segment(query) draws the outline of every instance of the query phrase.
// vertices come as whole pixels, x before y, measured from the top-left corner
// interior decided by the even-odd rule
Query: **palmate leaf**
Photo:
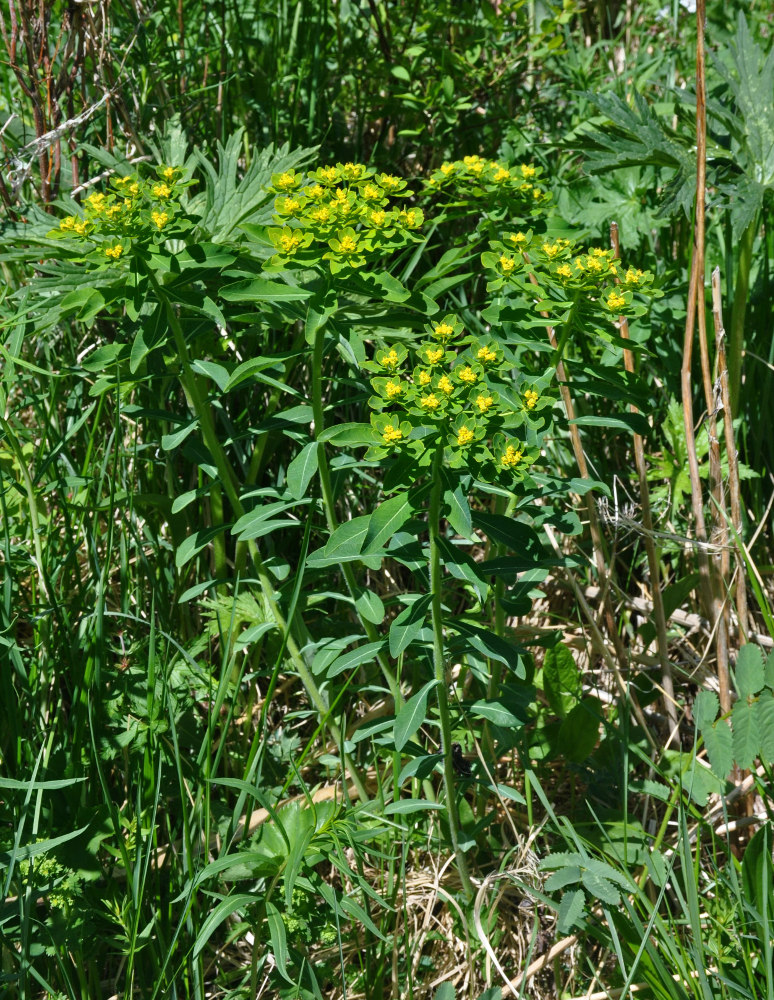
[[[573,145],[586,151],[585,169],[589,173],[602,172],[625,167],[650,165],[670,170],[672,175],[662,192],[662,214],[669,215],[681,208],[686,215],[690,215],[695,189],[695,155],[692,149],[692,143],[684,139],[671,129],[641,94],[634,92],[634,108],[616,95],[587,92],[583,94],[608,122],[589,128],[573,137]]]

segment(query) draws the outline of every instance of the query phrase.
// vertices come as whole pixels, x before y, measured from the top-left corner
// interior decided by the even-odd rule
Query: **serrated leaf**
[[[585,894],[580,888],[571,892],[563,893],[557,915],[557,929],[559,934],[568,935],[581,919],[585,912]]]
[[[706,750],[713,773],[718,777],[725,779],[733,768],[733,750],[731,730],[725,720],[719,719],[715,724],[707,727],[702,733]]]
[[[569,885],[579,882],[581,877],[581,870],[579,866],[570,866],[560,869],[552,873],[545,881],[545,889],[549,892],[553,892],[564,888]]]
[[[769,766],[774,765],[774,693],[767,690],[762,693],[758,705],[758,721],[760,733],[760,751],[761,761]]]
[[[703,690],[697,694],[693,707],[693,714],[696,725],[703,735],[706,728],[714,724],[719,710],[719,702],[718,697],[713,691]]]
[[[394,735],[395,749],[400,752],[426,719],[428,695],[437,685],[438,681],[434,679],[425,684],[417,693],[410,698],[398,713],[394,725]]]
[[[584,886],[593,898],[611,906],[617,906],[620,902],[620,894],[617,888],[609,881],[605,878],[591,871],[587,870],[582,873],[582,882]]]
[[[735,672],[736,688],[740,699],[746,699],[757,694],[764,687],[764,667],[762,651],[758,645],[748,643],[741,647],[736,661]]]
[[[738,700],[734,706],[732,713],[733,752],[735,760],[739,767],[746,769],[752,768],[760,746],[760,735],[757,716],[758,702],[749,703],[745,700]]]

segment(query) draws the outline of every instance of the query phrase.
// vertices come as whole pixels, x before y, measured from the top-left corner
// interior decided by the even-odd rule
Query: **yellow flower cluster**
[[[539,170],[533,164],[523,163],[514,168],[500,162],[486,159],[476,154],[464,156],[461,160],[443,162],[428,178],[428,187],[432,190],[451,184],[463,188],[467,182],[473,181],[484,188],[486,193],[495,193],[506,192],[511,196],[529,199],[530,205],[549,200],[550,195],[543,189],[537,185]]]
[[[525,406],[531,410],[535,408],[539,397],[537,392],[531,389],[527,389],[524,393]]]
[[[504,469],[514,469],[520,462],[523,456],[523,451],[512,444],[508,444],[505,451],[501,457],[501,464]]]
[[[385,443],[389,445],[395,444],[401,441],[403,437],[403,433],[401,429],[392,425],[388,425],[384,430],[382,436]]]

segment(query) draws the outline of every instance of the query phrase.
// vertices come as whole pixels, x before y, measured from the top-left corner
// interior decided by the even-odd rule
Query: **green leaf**
[[[247,280],[239,281],[221,287],[219,291],[220,297],[230,302],[240,302],[267,301],[271,302],[304,300],[310,297],[312,292],[306,289],[280,282],[271,281],[261,276]]]
[[[429,693],[437,686],[438,681],[434,679],[425,684],[418,692],[409,699],[399,712],[394,722],[394,735],[395,749],[400,752],[408,741],[416,732],[425,720]]]
[[[379,505],[370,517],[362,548],[363,554],[370,554],[382,549],[389,540],[406,522],[412,515],[415,508],[413,495],[407,492],[398,494]]]
[[[329,680],[348,670],[366,663],[374,661],[385,646],[384,639],[359,646],[352,650],[336,658],[325,670],[324,675]]]
[[[455,1000],[455,995],[456,997],[454,986],[449,982],[443,982],[433,995],[432,1000]]]
[[[285,926],[278,908],[272,902],[266,902],[265,906],[272,950],[276,963],[277,970],[287,982],[294,983],[287,971],[287,964],[288,952]]]
[[[757,702],[749,703],[745,700],[740,700],[736,702],[732,711],[733,750],[735,760],[739,767],[746,769],[752,768],[760,746],[760,735],[757,716]]]
[[[762,762],[770,766],[774,763],[774,693],[767,690],[761,694],[758,706],[758,719],[760,734],[760,754]]]
[[[254,894],[237,894],[225,898],[209,913],[202,924],[193,946],[193,956],[195,960],[202,951],[217,928],[236,911],[247,908],[256,903],[256,898]]]
[[[384,815],[404,815],[422,811],[433,811],[444,810],[445,807],[440,803],[424,800],[408,799],[404,799],[387,804],[384,809]]]
[[[581,888],[562,895],[557,916],[557,930],[560,935],[568,935],[581,920],[585,912],[585,896]]]
[[[308,443],[292,461],[288,467],[286,476],[288,488],[292,496],[298,500],[304,497],[307,489],[318,468],[318,443],[314,441]]]
[[[366,515],[353,518],[339,526],[331,535],[325,547],[310,555],[307,562],[310,567],[323,567],[360,558],[363,542],[367,534],[370,522],[370,516]]]
[[[385,612],[384,604],[379,596],[375,592],[361,587],[355,600],[355,608],[363,619],[373,624],[379,625],[384,620]]]
[[[719,707],[719,701],[716,693],[708,690],[702,690],[697,695],[693,707],[693,714],[696,725],[703,734],[705,729],[713,724],[717,718]]]
[[[733,755],[731,730],[725,720],[720,719],[714,724],[701,731],[713,773],[720,778],[726,778],[732,769],[734,759]]]
[[[568,422],[580,426],[594,426],[621,430],[647,437],[650,432],[650,426],[647,420],[641,413],[620,413],[616,415],[598,416],[588,415],[575,418]]]
[[[526,670],[522,662],[520,650],[496,634],[464,620],[454,619],[448,622],[448,626],[466,639],[472,647],[484,656],[494,659],[505,664],[520,679],[526,679]]]
[[[350,447],[373,446],[375,442],[373,430],[370,424],[360,423],[345,423],[326,428],[317,438],[320,443],[326,442],[338,447]]]
[[[389,632],[389,643],[390,655],[396,659],[419,635],[424,625],[427,610],[432,602],[432,595],[424,595],[417,598],[397,616],[391,624]]]
[[[552,709],[560,718],[564,717],[577,700],[581,689],[581,674],[571,651],[563,643],[557,643],[553,648],[547,649],[544,658],[543,673],[545,692]]]
[[[740,648],[736,662],[735,669],[736,688],[740,699],[746,699],[759,693],[764,686],[764,670],[763,655],[760,647],[749,642]]]
[[[442,761],[442,754],[431,754],[417,757],[410,760],[402,769],[399,776],[398,783],[399,788],[407,779],[415,777],[419,780],[426,778],[436,769]]]
[[[517,729],[523,727],[526,721],[517,717],[502,701],[492,700],[479,700],[470,705],[470,712],[474,717],[486,719],[501,728]]]
[[[517,552],[522,559],[524,568],[530,567],[541,561],[545,555],[542,543],[534,528],[515,519],[499,515],[476,511],[472,517],[473,527],[484,532],[493,542],[503,544],[513,551]]]
[[[462,484],[458,482],[453,489],[446,489],[442,498],[448,509],[446,515],[449,522],[456,533],[467,539],[472,539],[472,521],[470,507],[466,493],[463,491]]]
[[[599,900],[604,903],[610,906],[617,906],[620,902],[620,894],[613,884],[605,878],[591,871],[587,870],[582,873],[582,883],[593,899]]]
[[[767,657],[764,670],[765,682],[766,685],[769,689],[774,690],[774,650],[772,650]]]
[[[227,529],[230,525],[219,525],[214,527],[195,531],[184,539],[177,549],[175,556],[175,562],[178,570],[208,545],[214,538]]]
[[[438,546],[443,558],[444,568],[455,578],[470,583],[480,601],[485,601],[489,592],[489,586],[482,578],[479,571],[479,564],[459,546],[453,544],[446,539],[439,535],[437,539]]]
[[[575,763],[582,763],[592,752],[598,739],[601,719],[601,704],[596,697],[586,697],[570,711],[560,725],[557,741],[557,748],[560,753]]]
[[[554,892],[564,888],[569,885],[579,882],[581,878],[581,868],[577,865],[570,865],[557,870],[546,879],[544,888],[548,892]]]

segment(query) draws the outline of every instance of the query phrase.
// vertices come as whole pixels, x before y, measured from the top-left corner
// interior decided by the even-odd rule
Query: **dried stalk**
[[[666,618],[661,590],[660,566],[654,538],[643,439],[641,435],[635,432],[633,438],[635,461],[638,474],[644,537],[650,575],[659,661],[661,666],[661,685],[664,691],[665,711],[670,723],[670,734],[667,745],[676,737],[679,725],[671,664],[669,660]],[[617,224],[613,222],[610,227],[610,238],[616,259],[620,259],[619,233]],[[632,351],[628,348],[623,351],[626,372],[634,374],[634,360]],[[623,339],[629,340],[628,322],[625,317],[620,317],[620,334]],[[639,413],[637,406],[630,404],[631,413]]]

